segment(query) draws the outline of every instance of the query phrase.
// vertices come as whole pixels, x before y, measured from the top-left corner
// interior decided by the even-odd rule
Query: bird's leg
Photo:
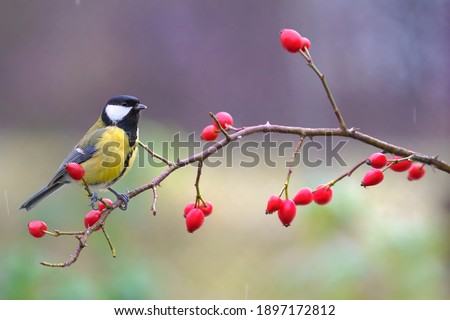
[[[118,200],[122,200],[123,201],[119,208],[124,211],[125,210],[127,209],[128,201],[129,203],[129,198],[127,194],[126,193],[122,194],[123,193],[118,193],[118,192],[109,187],[108,190],[112,192],[117,198]]]
[[[95,192],[93,192],[90,197],[91,203],[90,202],[90,207],[94,210],[96,210],[95,205],[99,199],[98,196],[99,195]]]

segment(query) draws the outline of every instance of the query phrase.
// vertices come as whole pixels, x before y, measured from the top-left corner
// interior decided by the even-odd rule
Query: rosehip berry
[[[229,128],[229,126],[233,126],[233,119],[231,115],[229,113],[225,112],[220,112],[215,115],[219,121],[220,125],[224,130],[228,130]],[[219,130],[215,121],[213,124],[217,131],[218,130]]]
[[[302,40],[303,44],[302,49],[306,47],[306,49],[308,49],[309,51],[311,44],[311,43],[309,39],[305,37],[302,37]]]
[[[271,214],[281,208],[282,204],[283,204],[283,200],[279,197],[275,195],[273,195],[269,198],[266,209],[266,214]]]
[[[219,132],[217,128],[213,125],[208,125],[210,126],[205,127],[201,133],[201,139],[205,141],[212,141],[216,140],[219,135]]]
[[[203,213],[205,217],[209,216],[212,212],[213,210],[213,206],[211,202],[207,201],[205,201],[206,207],[201,201],[198,206],[198,207]]]
[[[28,230],[30,234],[34,237],[39,238],[43,237],[47,233],[43,232],[48,230],[48,229],[46,224],[42,221],[37,220],[33,220],[28,223]]]
[[[84,169],[80,164],[76,163],[69,163],[67,164],[66,165],[66,170],[70,177],[75,180],[80,180],[84,177],[85,173]]]
[[[382,182],[384,178],[384,176],[383,172],[377,169],[373,169],[368,172],[365,175],[362,180],[361,185],[361,186],[365,187],[372,186],[376,185]]]
[[[422,178],[425,174],[426,171],[424,165],[420,163],[414,163],[409,170],[408,175],[408,179],[409,181],[418,180]]]
[[[186,222],[187,232],[192,233],[201,227],[204,221],[204,214],[200,209],[194,208],[186,215]]]
[[[294,219],[296,215],[296,207],[294,201],[288,199],[283,201],[282,205],[278,211],[278,216],[282,224],[286,227],[290,226],[291,223]]]
[[[331,187],[327,186],[319,185],[315,190],[313,193],[313,198],[314,202],[320,205],[324,205],[330,202],[332,198],[332,194],[333,194]]]
[[[107,207],[100,201],[99,200],[98,206],[98,210],[101,212]],[[107,198],[102,198],[102,200],[110,206],[114,203],[113,202],[111,199]]]
[[[373,153],[369,158],[367,164],[372,166],[372,167],[376,169],[380,169],[384,167],[387,163],[387,158],[385,154],[381,153]]]
[[[393,163],[389,168],[396,172],[402,172],[407,170],[411,167],[412,163],[410,160],[405,160],[397,163]],[[399,156],[395,156],[392,158],[388,160],[393,160],[399,159],[403,158]]]
[[[90,210],[86,215],[84,219],[84,224],[86,228],[87,228],[95,224],[99,219],[101,215],[101,211],[97,210]],[[101,228],[99,227],[94,230],[95,232]]]
[[[296,205],[306,205],[310,204],[313,200],[313,196],[312,192],[310,188],[305,187],[305,188],[300,189],[294,197],[293,200]]]
[[[280,40],[283,47],[284,48],[288,51],[292,53],[295,53],[304,47],[303,39],[300,34],[296,31],[291,29],[282,29],[280,33]]]
[[[190,202],[187,204],[186,205],[184,209],[184,216],[186,219],[187,214],[193,209],[195,208],[195,202]]]

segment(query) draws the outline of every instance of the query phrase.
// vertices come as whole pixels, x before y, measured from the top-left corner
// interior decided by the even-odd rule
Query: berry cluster
[[[399,156],[393,156],[392,158],[388,159],[385,154],[381,153],[373,153],[369,158],[366,163],[374,168],[366,173],[361,182],[361,186],[366,187],[372,186],[376,185],[380,183],[384,180],[384,173],[388,168],[395,172],[401,172],[408,171],[407,179],[410,181],[421,179],[425,174],[426,170],[425,169],[424,164],[418,163],[413,163],[410,159],[410,157],[403,158]]]
[[[205,141],[213,141],[217,139],[219,135],[220,131],[220,129],[216,121],[213,121],[213,124],[207,126],[202,130],[201,135],[201,139]],[[215,115],[220,125],[223,130],[228,131],[233,125],[233,119],[231,115],[229,113],[225,112],[220,112]]]
[[[269,199],[266,208],[266,214],[271,214],[276,211],[278,211],[278,216],[282,224],[286,227],[290,226],[296,215],[296,206],[303,205],[307,205],[313,202],[319,205],[324,205],[330,202],[332,198],[333,192],[329,185],[320,185],[315,188],[314,192],[308,187],[301,188],[296,194],[292,200],[287,198],[285,200],[281,199],[280,195],[272,195]],[[285,187],[282,192],[285,192]]]
[[[192,233],[198,229],[203,225],[204,219],[212,213],[213,209],[213,204],[208,201],[203,202],[202,200],[196,200],[196,202],[191,202],[186,205],[184,209],[184,214],[187,230],[190,233]]]
[[[98,205],[98,209],[89,211],[86,215],[84,219],[84,226],[87,228],[94,225],[100,218],[103,211],[104,210],[108,207],[112,205],[113,201],[107,198],[103,198],[99,201]],[[93,231],[97,231],[101,228],[99,227]],[[107,206],[105,204],[106,202]]]
[[[283,47],[284,48],[288,51],[292,53],[296,53],[300,51],[300,50],[304,51],[310,49],[311,44],[309,39],[305,37],[303,37],[296,31],[292,29],[284,29],[280,31],[280,40]]]

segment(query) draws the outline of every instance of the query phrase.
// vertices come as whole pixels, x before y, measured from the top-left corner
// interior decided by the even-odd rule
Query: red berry
[[[282,29],[280,33],[280,40],[283,47],[284,48],[288,51],[292,53],[295,53],[304,47],[303,39],[300,34],[296,31],[291,29]]]
[[[98,204],[98,209],[100,212],[103,211],[106,207],[100,200]],[[109,206],[113,204],[113,201],[111,199],[107,198],[102,198],[103,201],[109,205]]]
[[[43,237],[47,233],[43,232],[48,230],[48,229],[46,224],[42,221],[37,220],[33,220],[28,223],[28,230],[30,234],[34,237],[39,238]]]
[[[233,119],[231,115],[229,113],[225,112],[220,112],[215,115],[219,121],[220,125],[224,130],[228,130],[229,128],[229,126],[233,126]],[[217,131],[218,130],[219,130],[215,121],[213,124]]]
[[[210,215],[211,214],[213,210],[213,206],[211,202],[207,201],[205,201],[206,207],[201,201],[198,206],[198,207],[203,213],[205,217]]]
[[[294,201],[288,199],[283,201],[282,205],[278,211],[278,216],[283,225],[286,227],[290,226],[291,223],[294,219],[296,215],[296,207]]]
[[[426,171],[424,165],[420,163],[414,163],[409,170],[408,176],[408,180],[410,181],[417,180],[421,179],[425,174]]]
[[[387,163],[387,158],[385,154],[381,153],[375,153],[371,155],[368,160],[368,164],[372,166],[373,168],[380,169],[384,167]]]
[[[195,208],[195,202],[190,202],[187,204],[186,205],[184,209],[184,217],[186,217],[189,212],[193,209]]]
[[[95,224],[99,219],[101,215],[101,211],[97,210],[90,210],[86,215],[84,219],[84,224],[86,228],[87,228]],[[100,227],[99,226],[98,228],[93,231],[96,231],[100,229]]]
[[[333,194],[331,187],[327,186],[319,185],[315,190],[313,193],[313,198],[314,202],[320,205],[324,205],[330,202],[332,198],[332,194]]]
[[[410,160],[405,160],[397,163],[393,163],[389,168],[396,172],[402,172],[407,170],[411,167],[412,163]],[[395,156],[392,158],[388,160],[393,160],[399,159],[403,158],[399,156]]]
[[[313,200],[313,196],[312,192],[310,188],[305,187],[305,188],[300,189],[294,197],[293,200],[296,205],[306,205],[310,204]]]
[[[80,164],[76,163],[69,163],[67,164],[66,165],[66,170],[70,177],[75,180],[80,180],[84,177],[85,173],[84,169]]]
[[[311,43],[309,39],[305,37],[302,37],[303,47],[301,48],[307,47],[305,48],[309,50],[311,45]]]
[[[365,187],[372,186],[376,185],[382,182],[384,178],[384,176],[383,172],[377,169],[373,169],[368,172],[365,175],[362,180],[361,185],[361,186]]]
[[[186,222],[187,232],[192,233],[201,227],[204,221],[204,214],[200,209],[194,208],[186,215]]]
[[[281,208],[282,204],[283,204],[283,200],[279,197],[275,195],[273,195],[269,198],[266,209],[266,214],[270,214],[276,211]]]
[[[208,125],[210,126],[205,127],[202,132],[201,135],[201,139],[205,141],[212,141],[216,140],[219,135],[219,132],[217,128],[213,125]]]

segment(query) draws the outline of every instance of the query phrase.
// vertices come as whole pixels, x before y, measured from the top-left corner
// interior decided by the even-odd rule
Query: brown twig
[[[204,160],[199,160],[198,162],[198,166],[196,178],[194,185],[196,189],[196,196],[195,205],[197,208],[200,204],[201,201],[203,205],[206,206],[206,204],[202,197],[200,189],[200,178],[202,173],[203,161]]]
[[[220,122],[216,116],[211,112],[209,112],[209,114],[216,124],[219,129],[224,135],[229,142],[231,140],[230,136],[226,130],[221,126]]]
[[[110,247],[111,253],[114,259],[115,257],[116,259],[116,252],[114,247],[111,241],[111,239],[108,234],[104,226],[102,226],[101,229],[104,235],[106,240],[107,240],[108,246]]]
[[[331,187],[339,181],[346,177],[350,177],[353,173],[355,171],[360,167],[368,162],[366,158],[358,163],[352,168],[348,171],[337,178],[326,184],[330,187]]]
[[[158,196],[157,195],[156,186],[155,186],[151,187],[151,188],[153,192],[153,199],[150,210],[153,215],[156,216],[157,211],[156,210],[156,204]]]
[[[172,162],[165,158],[157,154],[147,146],[144,144],[139,140],[138,139],[138,144],[145,150],[153,157],[158,159],[163,162],[167,165],[169,166],[174,165]]]
[[[331,105],[339,123],[341,129],[346,130],[347,128],[344,120],[335,100],[332,94],[328,84],[325,78],[325,75],[320,72],[320,71],[314,63],[311,56],[305,47],[306,51],[305,53],[302,49],[298,52],[304,57],[307,62],[308,66],[314,71],[321,81]]]

